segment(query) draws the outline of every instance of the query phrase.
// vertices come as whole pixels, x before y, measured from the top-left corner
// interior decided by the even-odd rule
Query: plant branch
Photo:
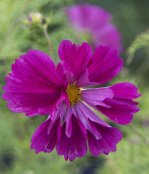
[[[49,54],[51,58],[52,60],[53,58],[53,54],[52,45],[48,34],[47,29],[48,28],[44,27],[43,28],[44,35],[47,41],[49,49]]]

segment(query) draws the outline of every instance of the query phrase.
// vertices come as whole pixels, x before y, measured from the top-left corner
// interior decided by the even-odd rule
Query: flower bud
[[[30,13],[27,18],[24,22],[25,23],[27,27],[32,28],[42,25],[45,25],[47,23],[47,19],[45,18],[43,18],[42,14],[38,12],[33,12],[35,13]]]

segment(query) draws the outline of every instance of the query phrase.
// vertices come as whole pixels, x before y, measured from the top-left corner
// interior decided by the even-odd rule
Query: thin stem
[[[53,54],[52,45],[47,31],[47,28],[43,27],[43,29],[44,35],[47,41],[49,49],[49,54],[52,60],[53,58]]]

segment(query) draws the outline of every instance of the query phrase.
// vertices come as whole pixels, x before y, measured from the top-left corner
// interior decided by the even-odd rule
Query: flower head
[[[84,33],[88,35],[88,39],[92,42],[94,47],[96,48],[99,45],[109,45],[111,48],[116,49],[117,49],[118,53],[122,51],[122,47],[120,41],[121,41],[121,37],[119,32],[115,26],[111,22],[111,14],[103,9],[97,6],[94,6],[86,4],[82,4],[80,5],[75,5],[71,7],[67,7],[65,8],[65,12],[69,19],[69,20],[72,25],[76,30],[77,31],[84,34]]]
[[[106,46],[98,46],[92,55],[92,49],[88,43],[82,43],[82,45],[72,44],[69,40],[65,40],[60,43],[58,54],[61,60],[55,68],[54,63],[50,57],[41,51],[35,50],[31,50],[16,60],[12,67],[12,71],[6,79],[7,85],[2,89],[6,92],[2,95],[4,99],[9,101],[8,106],[13,112],[26,113],[26,116],[30,116],[50,114],[47,120],[39,126],[33,135],[31,141],[31,149],[35,149],[36,153],[42,151],[48,153],[52,151],[56,146],[57,153],[60,155],[64,155],[65,160],[73,161],[77,157],[82,157],[86,155],[87,149],[87,143],[92,154],[97,156],[102,153],[109,154],[110,151],[116,151],[116,144],[121,140],[122,136],[120,130],[112,127],[97,116],[94,111],[90,109],[89,105],[105,115],[105,116],[119,124],[126,124],[131,122],[134,113],[140,110],[135,106],[139,103],[132,101],[141,95],[137,93],[137,89],[133,84],[126,82],[120,83],[109,87],[93,88],[84,89],[88,86],[105,83],[118,74],[122,67],[123,62],[122,59],[117,56],[117,52]]]

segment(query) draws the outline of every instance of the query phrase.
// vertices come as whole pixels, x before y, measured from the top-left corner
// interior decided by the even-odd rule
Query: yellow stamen
[[[75,83],[71,84],[72,85],[69,84],[68,86],[66,90],[66,91],[68,95],[70,105],[74,105],[79,101],[81,100],[81,88],[78,88]]]

